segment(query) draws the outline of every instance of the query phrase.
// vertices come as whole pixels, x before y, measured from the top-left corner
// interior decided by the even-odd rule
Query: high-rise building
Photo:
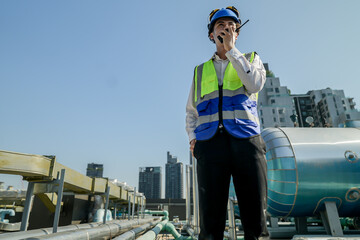
[[[145,193],[144,194],[147,199],[160,199],[161,197],[161,181],[162,177],[161,172],[161,167],[140,167],[139,170],[139,192]]]
[[[260,123],[261,129],[269,127],[293,127],[294,124],[291,118],[295,111],[293,100],[290,94],[290,92],[286,86],[281,86],[279,78],[274,75],[272,71],[270,71],[267,63],[265,63],[264,66],[266,70],[266,81],[263,89],[259,92],[258,97],[258,112]]]
[[[179,163],[177,157],[171,155],[170,152],[167,152],[167,159],[165,176],[166,180],[165,187],[165,198],[174,199],[179,199],[183,198],[183,165],[180,161]]]
[[[313,123],[315,127],[339,127],[344,125],[347,121],[360,119],[360,113],[355,107],[355,103],[352,98],[347,98],[345,95],[343,90],[332,90],[333,89],[329,88],[318,90],[310,90],[307,94],[303,95],[299,99],[299,96],[294,95],[295,103],[298,103],[296,110],[299,117],[299,126],[304,127],[309,126],[308,124],[301,120],[307,117],[312,117],[314,121]]]
[[[91,177],[95,177],[102,178],[103,176],[103,164],[101,164],[89,163],[87,167],[86,177],[87,176]]]
[[[268,65],[266,62],[264,66],[266,70],[266,82],[263,88],[259,93],[258,98],[258,112],[260,121],[261,129],[269,127],[291,127],[295,126],[302,127],[340,127],[344,125],[349,121],[360,120],[360,112],[355,107],[355,103],[352,98],[346,98],[343,90],[333,90],[329,88],[318,90],[311,90],[304,94],[297,94],[291,95],[286,86],[280,86],[280,80],[269,69]],[[296,125],[293,124],[296,120]]]

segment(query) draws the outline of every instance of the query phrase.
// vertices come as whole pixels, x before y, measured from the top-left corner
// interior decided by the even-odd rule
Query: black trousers
[[[232,175],[239,207],[245,240],[262,239],[268,239],[268,235],[265,212],[267,195],[267,165],[265,157],[265,144],[260,135],[245,139],[239,139],[232,136],[224,130],[219,130],[215,136],[209,140],[203,141],[197,141],[194,150],[194,155],[197,160],[197,172],[199,188],[199,193],[200,231],[199,240],[211,239],[218,240],[222,240],[225,228],[230,179]]]

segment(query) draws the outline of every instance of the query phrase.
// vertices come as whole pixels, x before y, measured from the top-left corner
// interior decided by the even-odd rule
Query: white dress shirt
[[[254,59],[252,63],[249,62],[241,52],[237,49],[233,48],[225,54],[227,58],[226,60],[222,60],[216,53],[212,57],[218,80],[220,86],[223,84],[223,80],[226,68],[230,60],[238,75],[242,82],[245,87],[246,91],[250,94],[259,92],[263,87],[265,83],[266,79],[266,72],[260,57],[256,54]],[[195,105],[194,98],[194,80],[192,83],[186,107],[186,130],[188,134],[189,138],[189,142],[196,138],[194,131],[196,127],[196,123],[198,118],[198,113]]]

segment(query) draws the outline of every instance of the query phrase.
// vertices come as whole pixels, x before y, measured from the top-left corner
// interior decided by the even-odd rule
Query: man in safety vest
[[[197,160],[197,175],[199,187],[200,219],[200,232],[199,239],[223,239],[226,217],[230,180],[232,175],[238,202],[245,240],[254,239],[269,239],[266,224],[267,175],[267,166],[265,156],[265,145],[260,135],[260,127],[257,109],[257,93],[263,88],[266,78],[266,72],[259,56],[254,52],[246,54],[242,53],[234,46],[240,31],[241,22],[238,12],[234,6],[221,9],[217,9],[211,12],[209,17],[208,32],[209,39],[216,44],[216,52],[210,60],[196,67],[188,101],[186,108],[186,129],[189,135],[190,149]]]

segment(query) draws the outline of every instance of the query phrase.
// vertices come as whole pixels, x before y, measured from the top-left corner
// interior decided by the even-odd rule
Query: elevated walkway
[[[106,178],[88,177],[58,162],[55,156],[46,156],[13,152],[0,150],[0,173],[5,174],[20,175],[25,180],[29,182],[27,191],[21,191],[21,195],[16,191],[0,191],[0,205],[4,207],[13,209],[17,212],[22,212],[22,217],[20,230],[25,231],[28,229],[29,218],[33,203],[34,195],[40,200],[46,208],[43,211],[47,209],[48,213],[43,212],[43,217],[36,221],[51,221],[54,219],[54,233],[59,223],[61,207],[66,212],[68,216],[81,216],[82,220],[90,213],[89,204],[83,204],[95,200],[92,196],[101,195],[105,206],[98,205],[96,209],[113,207],[115,216],[118,207],[127,210],[129,216],[131,208],[134,216],[134,209],[144,208],[146,200],[143,194],[136,192],[136,189],[118,182]],[[65,193],[66,207],[63,197]],[[75,198],[68,198],[71,196],[75,196]],[[44,217],[48,215],[48,220]],[[72,218],[67,220],[71,222]]]
[[[124,187],[118,186],[110,182],[108,178],[94,178],[86,176],[68,167],[57,162],[55,156],[47,156],[19,153],[0,150],[0,173],[5,174],[22,175],[23,179],[29,182],[34,182],[38,183],[51,181],[57,179],[62,169],[65,169],[64,187],[64,191],[69,191],[80,194],[105,194],[108,186],[109,188],[109,197],[112,201],[123,202],[127,202],[129,198],[133,193]],[[49,187],[49,185],[43,184],[39,184],[34,187],[34,194],[46,193],[46,191]],[[141,196],[135,196],[135,204],[141,203]]]

